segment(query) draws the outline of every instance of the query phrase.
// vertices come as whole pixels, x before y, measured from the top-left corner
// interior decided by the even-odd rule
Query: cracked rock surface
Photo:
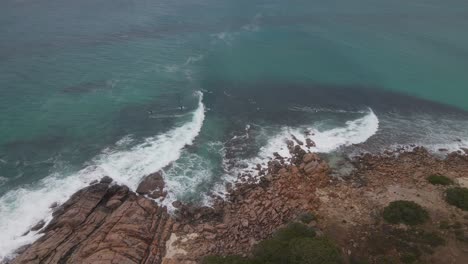
[[[10,263],[115,263],[124,264],[143,263],[147,264],[160,263],[165,249],[165,242],[169,238],[173,222],[165,208],[160,207],[154,202],[142,196],[138,196],[125,186],[111,185],[107,182],[102,182],[90,186],[79,191],[55,211],[53,220],[43,229],[44,235],[13,260]]]

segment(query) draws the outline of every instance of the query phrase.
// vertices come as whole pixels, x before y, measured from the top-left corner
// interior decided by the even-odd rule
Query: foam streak
[[[49,206],[55,202],[63,203],[74,193],[87,185],[92,181],[107,175],[113,178],[116,182],[126,185],[132,189],[136,188],[143,176],[157,171],[179,158],[184,147],[191,144],[201,130],[205,116],[205,108],[202,102],[202,93],[198,92],[199,99],[198,108],[194,111],[192,120],[166,133],[153,137],[147,138],[144,143],[135,146],[125,151],[116,151],[108,150],[94,159],[89,166],[74,174],[66,177],[58,174],[52,175],[42,180],[33,187],[25,187],[10,191],[0,198],[0,256],[0,260],[10,255],[16,248],[34,241],[41,236],[36,232],[31,232],[25,236],[20,236],[41,219],[51,221],[51,210]]]

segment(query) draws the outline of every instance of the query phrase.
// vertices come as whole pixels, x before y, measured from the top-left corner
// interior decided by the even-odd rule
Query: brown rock
[[[312,162],[307,163],[304,168],[304,171],[309,174],[313,172],[318,166],[319,165],[318,162],[314,161],[310,161]]]
[[[220,224],[215,226],[217,227],[215,228],[220,229],[227,229],[227,225],[225,224]]]
[[[45,226],[45,221],[43,220],[41,220],[33,226],[30,230],[31,231],[37,231],[41,229]]]
[[[212,225],[206,224],[204,225],[203,226],[203,231],[205,231],[211,233],[215,233],[216,231],[216,230]]]
[[[116,185],[110,186],[106,183],[99,183],[83,189],[76,193],[54,213],[54,217],[44,230],[44,235],[18,255],[11,263],[120,263],[161,263],[166,241],[170,234],[172,223],[166,210],[147,198],[139,197],[134,193],[128,193],[128,188]],[[115,207],[118,203],[122,204],[113,210],[109,210],[108,207]]]
[[[178,209],[181,208],[183,204],[181,203],[183,202],[178,201],[174,201],[172,204],[173,207]]]
[[[313,160],[314,158],[313,154],[311,153],[307,153],[309,154],[304,155],[303,160],[304,163],[307,163]]]
[[[100,181],[100,183],[107,184],[109,184],[113,182],[113,179],[112,178],[108,176],[104,176]]]
[[[106,203],[106,207],[113,210],[114,209],[115,209],[121,205],[122,203],[121,201],[117,199],[112,199],[114,200],[111,200]]]
[[[98,180],[94,180],[92,181],[91,181],[89,185],[93,185],[99,183],[99,181]]]
[[[314,141],[312,139],[308,138],[306,140],[306,146],[309,148],[316,147],[316,145]]]
[[[145,195],[149,195],[152,198],[156,199],[162,197],[164,197],[166,194],[163,189],[164,189],[165,185],[161,172],[156,172],[145,177],[141,183],[139,185],[136,191],[139,194]]]
[[[249,221],[247,219],[243,219],[242,218],[241,223],[243,227],[248,227],[249,225]]]

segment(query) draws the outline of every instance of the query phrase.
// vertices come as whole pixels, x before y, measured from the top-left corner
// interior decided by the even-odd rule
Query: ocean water
[[[225,182],[231,182],[257,164],[265,164],[274,152],[287,156],[285,140],[293,135],[302,140],[309,136],[317,145],[313,151],[331,155],[353,155],[364,152],[378,153],[389,148],[414,144],[423,145],[440,154],[439,149],[457,150],[468,145],[468,2],[460,0],[416,0],[412,1],[354,0],[296,0],[290,1],[268,0],[171,0],[3,0],[0,6],[0,258],[10,255],[17,247],[30,243],[41,236],[37,232],[21,235],[41,219],[51,220],[51,203],[65,201],[72,193],[105,175],[109,175],[118,182],[135,188],[144,175],[163,169],[169,195],[162,203],[168,206],[176,199],[209,204],[211,194],[223,195]]]

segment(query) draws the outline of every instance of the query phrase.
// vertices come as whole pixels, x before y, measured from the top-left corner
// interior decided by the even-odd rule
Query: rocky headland
[[[134,193],[126,187],[114,184],[110,178],[105,178],[76,193],[65,203],[55,208],[52,222],[33,227],[44,235],[31,245],[18,249],[16,258],[4,262],[11,263],[198,263],[207,255],[233,255],[248,256],[253,248],[261,241],[270,237],[277,229],[306,215],[314,215],[307,225],[315,229],[317,235],[330,237],[339,247],[346,263],[364,259],[370,263],[381,263],[382,257],[400,260],[401,252],[400,243],[389,243],[400,238],[401,232],[413,232],[414,228],[403,224],[391,225],[382,220],[382,211],[390,202],[398,200],[414,201],[428,211],[430,221],[419,227],[416,232],[436,232],[445,242],[422,252],[418,257],[423,263],[468,263],[468,212],[446,203],[444,197],[446,186],[429,184],[427,177],[431,175],[444,175],[453,181],[453,185],[468,187],[468,157],[463,153],[453,153],[440,160],[423,148],[416,148],[410,152],[390,152],[383,155],[363,155],[352,161],[356,170],[344,177],[331,176],[333,169],[317,154],[307,152],[290,141],[289,146],[292,157],[287,159],[275,154],[267,166],[258,165],[256,175],[241,175],[242,180],[228,188],[229,193],[226,199],[214,198],[213,207],[202,207],[176,202],[172,204],[177,210],[170,214],[153,200],[165,197],[166,193],[162,174],[158,173],[147,176]],[[412,239],[408,244],[419,246]],[[439,228],[443,224],[448,224],[449,228]]]

